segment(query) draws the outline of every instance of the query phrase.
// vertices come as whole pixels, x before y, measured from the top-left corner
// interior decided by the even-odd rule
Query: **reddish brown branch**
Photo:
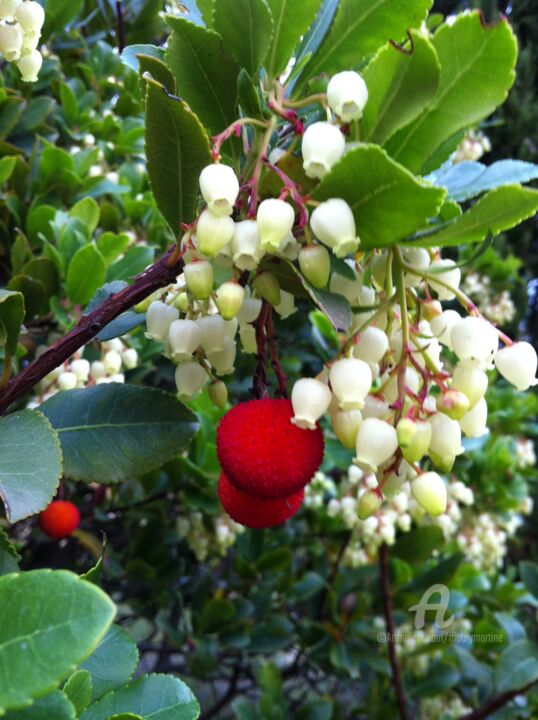
[[[111,296],[89,314],[82,317],[78,324],[66,335],[49,348],[11,380],[5,389],[0,392],[0,414],[4,413],[12,403],[32,389],[36,384],[53,370],[61,365],[79,349],[90,341],[109,323],[122,313],[143,300],[155,291],[174,282],[181,271],[183,264],[182,259],[170,268],[167,263],[175,249],[175,245],[166,254],[150,267],[136,277],[131,285],[118,293]]]
[[[265,301],[263,301],[260,313],[254,325],[256,336],[257,351],[256,358],[256,364],[253,376],[253,386],[252,391],[256,399],[267,398],[266,351],[267,338],[266,333],[266,324],[270,308],[269,304]]]
[[[271,364],[277,378],[278,386],[278,394],[280,397],[287,398],[287,378],[281,366],[278,354],[272,314],[272,307],[269,307],[266,324],[267,338],[271,360]]]
[[[482,720],[488,717],[508,703],[517,696],[525,693],[535,685],[537,681],[533,681],[522,688],[515,690],[506,692],[496,696],[482,705],[482,706],[470,713],[460,716],[459,720]]]

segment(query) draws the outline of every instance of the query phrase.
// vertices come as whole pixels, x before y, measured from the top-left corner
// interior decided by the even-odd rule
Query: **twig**
[[[266,301],[263,301],[262,308],[258,317],[254,324],[256,336],[257,351],[256,358],[256,364],[253,376],[253,384],[252,391],[255,399],[267,398],[266,352],[266,347],[267,339],[265,329],[270,307]]]
[[[493,698],[485,703],[480,707],[470,713],[460,716],[459,720],[483,720],[507,704],[517,696],[525,693],[536,684],[537,680],[534,680],[525,686],[519,689],[505,692]]]
[[[268,346],[271,359],[271,364],[277,378],[278,384],[278,394],[283,398],[287,398],[287,378],[281,366],[278,354],[272,314],[272,308],[270,305],[267,317],[266,326]]]
[[[136,277],[131,285],[118,293],[112,295],[90,313],[81,317],[79,322],[69,333],[59,340],[12,379],[4,390],[0,392],[0,415],[4,413],[12,403],[34,387],[37,383],[57,367],[61,365],[79,349],[90,341],[108,324],[122,313],[143,300],[155,291],[174,282],[183,267],[183,261],[179,260],[172,268],[167,263],[170,256],[175,250],[175,246],[155,263]]]
[[[116,12],[117,32],[118,48],[120,55],[125,47],[125,30],[123,13],[122,0],[116,0]]]
[[[380,546],[379,557],[380,581],[387,635],[388,650],[393,679],[395,693],[401,719],[404,720],[410,720],[403,685],[400,666],[398,659],[394,640],[395,636],[392,599],[389,576],[388,555],[388,546],[384,543]]]
[[[209,720],[217,715],[234,697],[236,693],[237,684],[241,674],[240,661],[238,661],[234,667],[233,671],[227,691],[222,696],[207,712],[202,714],[200,720]]]

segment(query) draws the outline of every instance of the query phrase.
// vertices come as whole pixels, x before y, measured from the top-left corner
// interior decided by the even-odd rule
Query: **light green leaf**
[[[64,32],[69,24],[76,16],[83,5],[83,0],[55,0],[52,2],[49,0],[46,7],[45,22],[43,30],[44,39],[47,39],[49,35],[55,32]]]
[[[534,215],[538,210],[538,191],[522,187],[518,185],[509,185],[492,190],[477,201],[471,208],[436,232],[425,232],[422,236],[416,235],[416,245],[421,246],[454,246],[464,243],[479,242],[484,240],[489,233],[494,236],[517,225],[524,220]]]
[[[0,576],[13,572],[17,572],[19,568],[18,565],[20,558],[18,551],[4,530],[0,526]]]
[[[107,720],[143,720],[142,716],[136,714],[130,713],[120,713],[109,717]]]
[[[59,434],[64,456],[64,473],[76,480],[104,483],[118,482],[138,477],[163,464],[185,449],[197,428],[196,418],[188,409],[172,396],[159,390],[114,383],[95,387],[58,393],[43,404],[41,408]]]
[[[16,351],[20,327],[23,321],[25,312],[24,301],[22,293],[15,291],[0,289],[0,318],[6,333],[6,346],[9,352],[14,355]]]
[[[226,49],[252,77],[256,74],[263,63],[268,52],[273,34],[273,18],[266,0],[235,0],[231,3],[226,0],[215,0],[213,12],[213,27],[221,36]]]
[[[533,643],[527,640],[519,640],[504,649],[495,668],[495,683],[497,691],[501,693],[521,688],[533,681],[538,679],[538,647]]]
[[[141,272],[153,262],[154,256],[154,249],[148,246],[142,245],[137,245],[128,250],[125,255],[108,267],[106,278],[107,282],[119,280],[129,280]]]
[[[32,255],[31,249],[27,239],[20,231],[16,237],[11,248],[11,253],[10,251],[12,270],[13,274],[19,274],[24,265]]]
[[[120,57],[123,63],[138,73],[140,68],[138,56],[141,55],[154,58],[161,61],[164,61],[164,48],[151,44],[133,44],[125,47],[121,53]]]
[[[443,25],[434,36],[433,43],[441,64],[441,74],[437,92],[429,108],[417,119],[393,136],[387,146],[389,153],[399,162],[415,172],[430,173],[440,164],[436,152],[448,138],[491,114],[495,108],[503,102],[514,80],[514,70],[517,54],[517,41],[506,19],[495,25],[486,25],[478,11],[459,16],[453,25]]]
[[[426,223],[427,219],[437,215],[447,191],[426,184],[393,160],[378,146],[364,144],[346,154],[323,179],[312,195],[316,200],[343,198],[353,210],[358,235],[363,249],[371,249],[392,245]]]
[[[401,40],[408,29],[419,27],[432,4],[431,0],[341,0],[334,20],[318,51],[314,54],[301,76],[302,81],[324,72],[332,73],[353,68],[364,57],[374,52],[389,39]]]
[[[83,663],[82,668],[88,671],[92,678],[92,701],[98,699],[110,691],[119,688],[127,683],[135,672],[139,657],[136,645],[130,636],[120,627],[113,624],[91,656]]]
[[[204,166],[209,164],[211,158],[208,138],[198,118],[189,108],[187,104],[172,96],[159,83],[147,78],[146,105],[146,144],[147,166],[151,187],[158,206],[168,223],[174,235],[179,235],[181,223],[191,222],[194,218],[198,197],[198,183],[199,175]]]
[[[87,228],[90,235],[95,231],[98,225],[100,217],[100,208],[96,201],[92,197],[87,197],[77,202],[69,211],[69,216],[80,219]]]
[[[266,61],[266,69],[270,78],[276,77],[284,71],[292,54],[300,39],[306,32],[314,20],[321,5],[321,0],[302,0],[298,3],[291,0],[267,0],[269,6],[273,16],[274,24],[274,32],[268,57]]]
[[[179,96],[186,101],[213,135],[223,130],[236,119],[237,78],[240,68],[236,63],[224,50],[222,40],[218,33],[195,25],[186,20],[176,17],[168,17],[167,21],[173,31],[168,43],[166,61],[176,78]]]
[[[463,202],[491,189],[511,184],[525,183],[538,178],[538,164],[509,159],[495,162],[491,165],[487,166],[479,162],[463,161],[453,165],[449,163],[444,165],[437,171],[429,175],[426,179],[436,185],[447,189],[448,197],[457,202]]]
[[[140,73],[143,77],[146,72],[155,80],[166,88],[170,92],[177,93],[176,83],[176,79],[171,71],[164,61],[152,56],[140,54],[136,57],[140,68]],[[142,78],[142,87],[143,95],[145,95],[145,82]]]
[[[112,232],[104,232],[97,238],[96,243],[99,250],[107,263],[111,263],[123,254],[129,245],[130,239],[128,235],[124,234],[116,234]]]
[[[75,708],[63,692],[56,690],[49,695],[36,701],[30,706],[21,710],[16,710],[9,712],[2,716],[4,720],[75,720],[76,716]]]
[[[81,669],[72,674],[64,685],[63,691],[75,708],[78,716],[89,704],[92,697],[92,676],[87,670]]]
[[[3,613],[0,628],[0,714],[7,709],[22,709],[33,700],[51,691],[83,660],[92,652],[110,625],[115,613],[115,605],[100,589],[67,571],[36,570],[18,574],[7,575],[0,578],[0,607]]]
[[[439,83],[440,65],[435,50],[430,42],[416,31],[411,34],[412,48],[409,53],[389,43],[380,50],[365,69],[363,76],[369,91],[369,96],[360,125],[361,139],[381,145],[399,129],[415,119],[423,112],[435,94]]]
[[[97,290],[105,282],[107,269],[105,260],[94,243],[89,243],[76,251],[68,267],[66,280],[67,288],[67,293],[71,301],[76,304],[83,305],[89,301]]]
[[[414,528],[411,532],[403,534],[399,541],[391,551],[394,556],[404,560],[409,563],[415,565],[430,558],[433,551],[441,549],[445,543],[444,536],[440,528],[436,526],[425,526]]]
[[[17,156],[5,156],[0,161],[0,184],[6,182],[11,176],[15,168],[17,160]]]
[[[15,522],[41,511],[50,503],[57,489],[62,470],[62,457],[57,435],[43,414],[34,410],[23,410],[0,419],[0,446],[3,450],[0,454],[0,495],[5,505],[9,522]]]
[[[195,720],[199,717],[200,711],[199,704],[188,686],[176,677],[165,675],[152,674],[144,676],[129,686],[108,694],[99,701],[88,708],[81,716],[81,720],[108,720],[111,715],[125,713],[139,714],[143,720],[158,716],[159,720]]]

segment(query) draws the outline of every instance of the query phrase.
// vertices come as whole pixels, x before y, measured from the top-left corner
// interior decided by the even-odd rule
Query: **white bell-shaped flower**
[[[428,279],[429,286],[437,293],[439,300],[451,300],[455,298],[455,294],[452,289],[457,290],[459,287],[461,279],[461,270],[457,267],[455,261],[448,259],[440,259],[431,263],[428,270],[431,274]]]
[[[226,330],[226,324],[223,318],[219,315],[208,315],[199,318],[196,320],[201,332],[200,344],[206,353],[216,352],[220,350],[224,347],[224,342]]]
[[[107,374],[112,375],[119,373],[122,367],[122,359],[120,353],[114,350],[110,350],[104,356],[103,360]]]
[[[187,319],[177,319],[170,326],[168,340],[169,338],[170,355],[171,359],[176,362],[181,362],[190,358],[195,351],[201,344],[202,334],[200,327],[196,321]]]
[[[488,409],[486,400],[482,397],[472,409],[463,416],[459,421],[460,426],[465,435],[470,438],[480,437],[487,433],[488,433],[487,423]]]
[[[492,358],[493,354],[497,351],[499,343],[498,333],[491,323],[482,318],[469,316],[461,319],[454,324],[451,333],[451,340],[452,348],[459,360],[471,360],[480,366],[488,365]]]
[[[357,343],[354,347],[353,352],[354,356],[369,363],[379,363],[387,351],[389,346],[388,338],[385,332],[374,326],[369,326],[361,335]]]
[[[363,419],[360,410],[356,409],[344,410],[337,410],[331,413],[331,422],[334,433],[343,446],[349,449],[354,449],[358,431]]]
[[[294,384],[291,396],[291,400],[294,412],[294,417],[290,421],[298,427],[312,430],[316,428],[316,424],[320,417],[328,410],[332,397],[331,391],[326,384],[316,379],[308,378],[302,378]]]
[[[210,262],[206,260],[196,260],[184,266],[183,272],[188,289],[195,299],[206,299],[210,297],[213,286],[214,275],[212,266]]]
[[[353,271],[356,277],[356,280],[352,280],[344,276],[337,272],[332,273],[329,286],[331,292],[339,294],[345,297],[351,305],[357,305],[361,304],[360,302],[362,286],[361,285],[361,279],[354,269]],[[361,319],[358,325],[363,325],[366,320],[363,313],[360,314]]]
[[[420,461],[427,452],[431,441],[432,430],[431,425],[426,422],[420,421],[414,421],[409,418],[402,418],[397,425],[397,433],[399,444],[405,459],[408,463],[412,463]]]
[[[260,239],[260,244],[263,251],[273,253],[279,251],[292,229],[295,219],[295,213],[293,207],[288,203],[282,200],[271,198],[261,202],[258,208],[256,220]]]
[[[239,322],[235,316],[233,318],[225,320],[225,338],[227,337],[231,339],[234,339],[236,335],[239,328]]]
[[[76,388],[78,384],[78,380],[77,375],[73,372],[69,371],[65,371],[60,374],[58,380],[58,385],[61,390],[71,390]]]
[[[225,337],[223,347],[219,350],[207,353],[207,358],[215,370],[216,375],[227,375],[234,372],[234,364],[236,356],[236,341],[228,337]]]
[[[365,418],[358,431],[356,441],[356,456],[353,461],[357,465],[363,469],[373,473],[377,472],[379,467],[388,461],[396,451],[398,447],[398,442],[396,430],[393,426],[383,420],[376,418]]]
[[[472,361],[463,361],[458,364],[454,370],[452,380],[452,387],[464,393],[467,397],[469,401],[471,410],[475,406],[480,399],[484,397],[488,386],[488,377],[486,373],[475,365]]]
[[[122,352],[122,359],[124,367],[128,370],[135,369],[138,365],[139,358],[138,357],[138,352],[133,348],[128,348]]]
[[[403,255],[405,262],[420,271],[425,271],[430,264],[431,260],[429,252],[425,248],[411,247],[403,250]],[[422,280],[421,275],[406,271],[404,282],[405,282],[406,287],[416,287]]]
[[[454,310],[449,309],[434,317],[430,321],[431,331],[441,344],[452,350],[451,333],[453,326],[462,319],[459,313]]]
[[[236,316],[243,302],[245,293],[244,288],[237,282],[229,281],[222,284],[217,291],[216,298],[216,303],[222,317],[226,320],[230,320]]]
[[[231,249],[234,265],[241,270],[245,270],[250,271],[255,270],[264,254],[264,252],[260,245],[260,236],[258,230],[258,223],[254,220],[244,220],[235,224],[233,236],[231,240]]]
[[[303,136],[302,143],[303,167],[307,176],[311,178],[322,178],[343,155],[345,148],[345,139],[339,128],[329,122],[319,121],[308,126]]]
[[[275,310],[283,320],[290,316],[296,312],[297,308],[295,304],[295,298],[293,294],[282,290],[280,292],[280,302],[275,305]]]
[[[279,255],[288,259],[289,260],[294,261],[298,259],[298,256],[302,246],[293,235],[294,234],[290,231],[283,241],[281,247],[279,251]]]
[[[147,328],[146,337],[163,342],[167,339],[170,325],[175,320],[179,319],[179,310],[160,301],[155,301],[150,304],[146,314],[146,326]]]
[[[435,472],[427,472],[419,475],[411,481],[411,490],[414,497],[418,504],[427,512],[431,515],[436,516],[440,515],[445,512],[447,504],[448,495],[446,485],[442,478]]]
[[[34,0],[24,0],[17,8],[15,12],[15,17],[18,22],[25,33],[32,33],[39,34],[43,26],[45,18],[45,12],[42,6]]]
[[[356,251],[359,243],[356,233],[355,222],[351,208],[342,198],[332,198],[322,203],[314,209],[310,219],[311,228],[318,239],[332,250],[337,257],[341,258]]]
[[[461,429],[458,422],[450,418],[444,413],[437,412],[429,417],[427,422],[431,425],[432,431],[431,439],[428,453],[433,462],[444,471],[448,471],[452,466],[457,455],[461,454],[464,450],[461,444]]]
[[[328,83],[327,92],[327,97],[330,108],[339,116],[342,122],[347,123],[361,118],[368,99],[368,90],[363,78],[356,71],[343,71],[333,76]]]
[[[372,385],[372,374],[369,365],[362,360],[354,358],[345,358],[335,362],[331,367],[329,377],[332,389],[339,402],[340,408],[344,410],[361,409],[364,407],[364,400]]]
[[[508,346],[504,347],[495,354],[494,360],[496,368],[503,377],[521,391],[526,390],[530,387],[538,384],[538,380],[536,376],[538,361],[536,352],[533,346],[527,342],[518,342]]]
[[[20,56],[23,42],[23,35],[18,25],[0,25],[0,53],[10,62],[18,60]]]
[[[258,298],[245,297],[237,314],[237,319],[241,325],[255,322],[261,312],[262,306],[262,300]]]
[[[199,183],[201,193],[210,211],[217,215],[231,215],[239,192],[239,182],[232,168],[222,164],[212,164],[205,167],[200,174]]]
[[[317,244],[309,244],[302,247],[298,255],[299,266],[303,275],[315,288],[320,289],[326,286],[330,276],[331,264],[329,253],[324,246]]]
[[[206,371],[196,362],[189,361],[178,365],[175,372],[175,380],[179,399],[188,400],[201,391],[204,386],[208,381],[209,377]]]
[[[106,370],[103,362],[99,360],[91,362],[91,376],[94,381],[96,381],[106,376]]]
[[[405,370],[405,387],[415,394],[418,394],[421,386],[421,379],[415,368],[407,366]],[[393,372],[390,376],[390,378],[385,387],[383,393],[387,401],[392,404],[397,400],[399,392],[398,387],[398,380],[397,373]]]
[[[234,233],[234,223],[231,217],[225,215],[221,216],[215,215],[208,208],[201,213],[196,228],[196,244],[201,253],[207,256],[212,257],[221,252],[231,240]]]
[[[72,360],[71,365],[71,370],[76,376],[79,381],[83,383],[87,382],[89,378],[90,374],[90,365],[89,361],[83,358]]]
[[[13,19],[15,12],[20,4],[21,4],[22,0],[0,0],[0,19],[4,20],[7,19]]]
[[[35,49],[33,49],[21,56],[16,64],[21,74],[21,79],[25,82],[36,82],[38,79],[38,75],[41,69],[43,60],[41,53]]]
[[[376,418],[385,420],[389,420],[393,414],[388,402],[379,397],[369,394],[365,399],[365,404],[362,413],[363,418]]]

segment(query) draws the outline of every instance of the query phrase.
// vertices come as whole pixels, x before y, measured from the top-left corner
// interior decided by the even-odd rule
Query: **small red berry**
[[[283,497],[276,499],[264,499],[250,495],[239,490],[231,483],[224,473],[221,473],[218,486],[218,491],[221,502],[225,510],[234,521],[250,528],[266,528],[281,525],[297,513],[301,506],[304,498],[304,489],[288,497]]]
[[[42,531],[51,538],[56,539],[66,538],[76,530],[80,522],[80,514],[78,509],[72,502],[66,501],[58,500],[52,502],[39,516],[39,524]]]
[[[292,403],[286,399],[262,399],[250,401],[236,405],[221,419],[217,433],[217,452],[222,469],[231,482],[241,491],[263,498],[278,498],[292,495],[300,490],[310,481],[322,462],[324,449],[323,435],[319,426],[314,430],[298,428],[290,422],[294,414]]]

